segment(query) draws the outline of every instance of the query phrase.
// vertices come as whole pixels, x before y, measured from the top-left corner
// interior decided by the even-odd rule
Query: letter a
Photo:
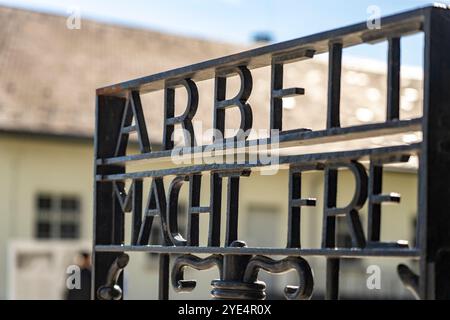
[[[133,132],[137,132],[140,149],[141,153],[146,153],[151,152],[151,148],[145,123],[142,107],[139,93],[136,91],[132,91],[128,96],[123,112],[120,130],[118,138],[115,152],[115,156],[121,156],[125,155],[127,146],[128,144],[129,134]],[[136,123],[132,126],[133,117]]]

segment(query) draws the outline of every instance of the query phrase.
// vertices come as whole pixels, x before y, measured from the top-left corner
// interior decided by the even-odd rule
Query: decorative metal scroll
[[[308,257],[317,256],[326,258],[326,273],[314,276],[326,278],[325,299],[339,298],[340,261],[347,258],[390,257],[419,260],[419,274],[402,263],[398,268],[400,279],[416,298],[429,299],[450,298],[450,219],[448,213],[450,206],[450,134],[450,69],[450,12],[444,7],[427,7],[381,19],[381,29],[368,29],[364,23],[257,49],[138,79],[97,90],[97,112],[95,158],[95,216],[93,297],[100,299],[121,299],[122,270],[129,261],[125,251],[159,253],[159,299],[168,299],[170,282],[176,292],[189,292],[195,289],[196,281],[184,279],[184,270],[189,267],[198,270],[217,268],[220,276],[211,282],[213,299],[265,299],[267,286],[257,279],[260,269],[273,274],[296,271],[299,283],[286,285],[284,294],[289,299],[309,299],[313,295],[314,281]],[[396,143],[388,147],[367,147],[334,152],[323,152],[280,156],[276,163],[289,169],[288,220],[286,245],[281,248],[247,247],[243,241],[246,235],[238,234],[240,182],[269,164],[261,160],[226,163],[206,163],[174,166],[144,171],[129,171],[127,165],[138,161],[147,163],[168,162],[175,151],[194,158],[212,150],[218,154],[247,152],[250,147],[262,145],[269,147],[276,141],[280,149],[298,145],[313,145],[400,134],[420,131],[424,140],[416,143]],[[341,127],[340,97],[342,52],[344,48],[384,40],[388,42],[386,121],[379,123]],[[283,82],[284,64],[310,59],[323,52],[329,52],[328,75],[328,96],[326,130],[312,130],[300,127],[294,131],[283,128],[283,98],[307,94],[307,82],[301,87],[285,88]],[[383,171],[387,165],[407,163],[413,157],[418,158],[417,242],[411,246],[402,241],[382,242],[381,235],[382,204],[400,202],[400,194],[383,192]],[[402,36],[422,31],[425,37],[423,116],[415,119],[402,119],[400,112],[400,45]],[[324,188],[323,215],[320,248],[303,248],[301,242],[301,215],[304,207],[319,205],[317,199],[305,197],[302,191],[303,174],[311,171],[322,172]],[[248,103],[253,88],[252,69],[271,67],[270,118],[270,138],[250,140],[246,132],[252,128],[256,108]],[[200,93],[196,83],[214,78],[213,128],[217,131],[211,145],[199,145],[192,126],[197,114]],[[161,150],[151,146],[144,114],[151,117],[151,111],[143,109],[141,95],[159,90],[164,90],[164,130]],[[353,197],[346,205],[337,205],[338,173],[341,169],[350,172],[355,182]],[[178,224],[178,198],[183,185],[189,186],[189,201],[186,232],[182,234]],[[225,137],[226,109],[235,108],[240,116],[236,136]],[[336,223],[339,219],[347,224],[352,245],[347,248],[338,247],[336,240]],[[185,90],[188,98],[185,111],[179,116],[175,115],[176,88]],[[225,241],[221,242],[222,200],[222,185],[225,178],[227,182]],[[207,245],[201,247],[199,218],[202,214],[209,218]],[[227,97],[227,80],[232,76],[238,76],[241,86],[235,97]],[[163,238],[163,245],[150,244],[150,238],[156,218]],[[130,134],[137,134],[140,154],[126,154]],[[185,129],[184,146],[175,146],[172,137],[176,125]],[[201,184],[203,176],[209,176],[209,204],[201,206],[200,197],[207,189]],[[125,214],[132,214],[130,242],[124,240]],[[363,226],[359,212],[366,203],[368,207],[368,225]],[[284,256],[277,261],[271,256]],[[205,259],[200,254],[210,254]]]
[[[177,292],[190,292],[195,288],[196,280],[183,280],[183,269],[189,267],[199,270],[205,270],[216,266],[220,272],[220,279],[212,281],[213,289],[211,293],[215,299],[239,299],[260,300],[266,297],[265,291],[266,287],[264,283],[257,281],[259,269],[262,269],[271,273],[284,273],[291,270],[297,271],[300,280],[298,286],[286,286],[285,290],[285,294],[288,299],[309,299],[312,295],[314,283],[311,269],[307,261],[299,257],[290,257],[279,261],[275,261],[265,256],[257,256],[245,255],[235,256],[231,255],[227,256],[215,255],[202,259],[192,255],[185,255],[175,259],[172,271],[172,285]],[[234,241],[230,247],[239,248],[246,247],[245,243],[241,241]]]

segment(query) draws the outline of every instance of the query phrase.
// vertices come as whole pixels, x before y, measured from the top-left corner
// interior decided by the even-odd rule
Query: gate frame
[[[450,207],[450,165],[450,58],[450,11],[442,6],[430,6],[381,18],[381,30],[367,30],[366,22],[252,50],[103,88],[97,90],[94,177],[94,225],[92,298],[98,298],[97,292],[107,281],[122,288],[123,282],[120,271],[128,261],[120,261],[124,251],[142,251],[160,253],[160,278],[159,299],[168,299],[169,267],[169,255],[175,253],[218,253],[230,258],[246,254],[320,255],[327,257],[327,299],[338,299],[339,261],[342,257],[395,256],[418,258],[420,262],[418,296],[423,299],[450,299],[450,216],[448,212]],[[120,154],[116,156],[117,138],[121,133],[122,116],[129,92],[145,93],[165,89],[166,83],[173,79],[192,78],[195,82],[214,78],[218,69],[241,66],[251,69],[272,65],[279,55],[288,55],[290,61],[308,59],[308,49],[317,54],[329,51],[329,72],[327,129],[321,132],[300,132],[288,133],[281,138],[281,145],[297,141],[336,141],[340,138],[365,136],[371,129],[393,132],[422,127],[423,141],[415,146],[420,154],[418,173],[419,182],[418,201],[418,244],[416,248],[403,251],[379,248],[366,248],[355,250],[333,250],[333,243],[324,243],[323,248],[313,251],[297,248],[290,248],[268,251],[263,248],[220,247],[216,245],[207,247],[177,247],[127,246],[123,244],[124,236],[123,214],[120,208],[121,204],[115,196],[112,177],[127,174],[125,164],[130,161],[169,156],[170,150],[153,152],[154,156],[144,153],[136,157]],[[369,42],[376,42],[387,39],[389,44],[388,67],[388,92],[387,121],[379,126],[340,127],[339,112],[342,48]],[[424,82],[423,117],[418,120],[399,120],[400,37],[413,32],[423,32],[425,41],[424,54]],[[273,98],[271,124],[281,128],[281,109]]]

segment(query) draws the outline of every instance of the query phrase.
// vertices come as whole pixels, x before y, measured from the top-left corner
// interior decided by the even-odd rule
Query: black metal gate
[[[196,281],[183,279],[183,269],[187,267],[203,270],[216,266],[220,271],[220,279],[212,281],[212,296],[217,299],[265,299],[265,284],[256,280],[260,269],[276,274],[292,269],[298,271],[299,285],[285,287],[285,296],[290,299],[306,299],[312,296],[314,282],[311,269],[306,259],[311,256],[320,256],[326,259],[326,275],[316,274],[316,278],[326,276],[326,299],[339,298],[339,279],[340,261],[347,258],[394,257],[420,260],[420,275],[415,275],[406,265],[399,265],[398,271],[403,283],[422,299],[450,299],[450,14],[446,7],[432,6],[383,18],[379,29],[370,30],[364,23],[260,48],[103,88],[97,90],[95,150],[94,263],[93,299],[122,299],[122,271],[129,259],[125,252],[151,252],[159,255],[159,299],[169,299],[169,283],[178,291],[191,291]],[[314,145],[415,131],[423,132],[422,142],[387,147],[283,156],[279,156],[279,164],[289,167],[289,221],[286,248],[247,247],[238,237],[238,211],[240,178],[265,165],[262,161],[238,163],[189,165],[143,171],[127,171],[127,164],[142,161],[151,164],[156,161],[168,161],[175,147],[171,138],[175,125],[181,125],[191,136],[188,150],[191,157],[202,155],[210,146],[196,146],[192,121],[197,110],[199,95],[196,82],[215,78],[214,128],[223,133],[225,126],[225,108],[237,108],[241,115],[240,129],[246,131],[252,127],[252,110],[247,102],[252,90],[252,69],[271,66],[270,130],[279,130],[279,148],[295,145]],[[341,62],[343,48],[386,40],[388,44],[387,116],[384,123],[340,127]],[[304,93],[303,88],[283,88],[283,64],[303,60],[329,51],[328,108],[326,130],[315,131],[302,129],[282,131],[282,98]],[[398,242],[388,243],[380,241],[381,203],[399,201],[398,194],[382,194],[383,165],[408,161],[411,156],[418,156],[417,242],[413,247]],[[423,117],[404,121],[399,114],[400,86],[400,38],[419,31],[424,33],[424,72]],[[300,243],[300,213],[302,207],[316,205],[315,199],[304,199],[301,192],[302,172],[323,170],[325,186],[321,248],[303,249]],[[161,150],[153,151],[148,137],[140,95],[164,89],[165,127]],[[356,191],[352,201],[345,207],[336,207],[337,173],[340,168],[349,169],[356,182]],[[179,234],[177,220],[177,201],[180,188],[184,183],[189,184],[188,226],[186,240]],[[217,137],[212,146],[218,152],[245,150],[255,145],[271,145],[273,137],[256,141],[245,139],[236,145],[237,139],[222,139]],[[336,248],[336,220],[339,216],[346,219],[352,239],[352,248]],[[220,242],[222,185],[223,178],[228,180],[225,244]],[[175,116],[174,98],[176,87],[185,88],[188,94],[188,107],[183,115]],[[153,221],[156,215],[160,220],[165,245],[148,245]],[[201,175],[210,172],[210,206],[200,206]],[[241,80],[241,90],[235,98],[226,99],[227,78],[237,74]],[[199,215],[209,216],[208,246],[199,246]],[[137,133],[141,153],[136,155],[125,154],[130,133]],[[124,241],[124,216],[128,211],[132,216],[132,235],[129,244]],[[367,200],[369,209],[367,235],[363,230],[358,212]],[[149,202],[143,206],[143,182],[146,178],[151,181]],[[169,176],[173,177],[166,197],[164,182]],[[212,254],[206,258],[199,258],[195,254]],[[276,255],[286,256],[280,260],[271,259]]]

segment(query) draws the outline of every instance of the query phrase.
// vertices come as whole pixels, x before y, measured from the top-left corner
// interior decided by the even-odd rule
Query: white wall
[[[62,141],[1,137],[0,142],[0,175],[1,179],[0,190],[0,298],[5,300],[7,283],[6,262],[6,253],[8,241],[33,239],[34,233],[36,195],[41,192],[46,192],[58,194],[80,195],[81,203],[81,218],[82,222],[80,231],[82,239],[90,241],[92,232],[92,179],[93,157],[92,148],[86,143]]]

